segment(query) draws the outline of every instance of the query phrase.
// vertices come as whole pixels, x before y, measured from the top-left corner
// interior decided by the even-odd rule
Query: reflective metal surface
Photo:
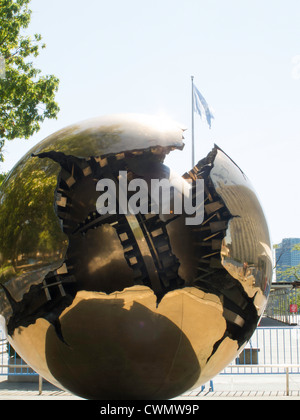
[[[12,345],[25,361],[50,382],[87,399],[165,399],[174,397],[211,379],[238,355],[252,335],[266,304],[271,282],[271,258],[269,234],[263,212],[249,180],[230,158],[217,146],[190,171],[176,179],[193,184],[198,179],[204,179],[204,221],[199,225],[186,226],[185,215],[139,214],[99,214],[96,209],[98,180],[106,178],[121,184],[120,171],[127,171],[128,179],[142,178],[149,186],[152,179],[176,178],[163,163],[166,154],[183,147],[183,130],[175,123],[167,123],[157,118],[135,115],[117,115],[93,120],[74,125],[52,135],[33,148],[13,169],[2,186],[0,197],[1,208],[0,219],[0,318]]]

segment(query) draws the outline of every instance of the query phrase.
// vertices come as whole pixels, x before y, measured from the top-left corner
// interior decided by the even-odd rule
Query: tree
[[[293,279],[291,280],[295,282],[300,282],[300,264],[293,266],[285,266],[281,268],[282,269],[277,268],[279,262],[282,256],[287,250],[288,249],[283,248],[277,259],[276,264],[274,268],[276,268],[276,271],[277,281],[283,281],[287,278]],[[291,249],[291,251],[300,251],[300,243],[294,245]],[[278,250],[278,245],[275,245],[274,248]]]
[[[4,270],[11,272],[12,266],[15,271],[17,259],[22,254],[31,255],[35,256],[37,251],[45,254],[50,254],[54,252],[61,243],[66,239],[60,227],[59,220],[54,209],[54,192],[57,185],[57,177],[58,167],[57,163],[50,161],[46,168],[41,168],[41,164],[39,158],[28,158],[21,162],[13,171],[9,173],[1,188],[0,195],[1,208],[0,215],[0,256],[4,262]],[[1,266],[0,268],[0,278],[1,276]]]
[[[0,187],[5,178],[6,174],[4,173],[0,173]]]
[[[39,55],[40,48],[45,48],[45,44],[41,44],[41,35],[37,34],[33,37],[21,35],[29,25],[32,13],[29,7],[30,0],[0,0],[0,56],[5,67],[0,73],[0,161],[3,161],[3,147],[6,140],[12,140],[16,138],[28,138],[40,129],[40,124],[47,118],[56,118],[59,108],[54,99],[58,89],[59,81],[54,75],[41,75],[41,70],[35,68],[31,60]]]

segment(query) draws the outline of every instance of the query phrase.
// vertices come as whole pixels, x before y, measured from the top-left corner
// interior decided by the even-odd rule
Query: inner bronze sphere
[[[242,350],[252,335],[265,308],[271,283],[272,271],[269,232],[262,209],[249,180],[239,167],[217,146],[193,168],[181,176],[176,175],[163,163],[166,155],[174,150],[183,148],[183,130],[175,123],[144,115],[112,115],[75,124],[50,136],[33,148],[12,170],[1,187],[0,238],[0,317],[9,341],[21,357],[36,371],[51,383],[86,399],[170,399],[207,382],[226,367]],[[133,180],[141,180],[149,187],[154,179],[190,185],[195,200],[197,181],[203,180],[203,220],[197,224],[188,224],[185,212],[175,212],[171,204],[169,214],[161,210],[153,211],[150,195],[141,205],[146,212],[117,211],[103,214],[99,211],[99,181],[110,180],[116,187],[116,204],[121,202],[120,183],[127,185]],[[133,191],[128,191],[127,201],[133,196]]]

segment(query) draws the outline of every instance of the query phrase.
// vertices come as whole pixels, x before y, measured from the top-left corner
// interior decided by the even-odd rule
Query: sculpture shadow
[[[129,309],[125,308],[123,299],[101,299],[93,298],[81,301],[60,318],[61,328],[65,343],[58,338],[55,329],[51,325],[46,337],[46,359],[50,372],[64,388],[77,395],[87,399],[114,400],[135,399],[168,399],[180,395],[192,387],[200,375],[200,366],[196,355],[190,342],[180,328],[163,315],[154,312],[134,301]]]

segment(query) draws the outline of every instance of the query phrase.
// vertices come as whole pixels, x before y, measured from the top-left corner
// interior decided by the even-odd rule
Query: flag
[[[211,127],[211,123],[214,118],[214,116],[206,101],[195,85],[193,85],[194,105],[195,105],[194,112],[197,112],[200,116],[203,121],[205,118],[209,126],[210,129]]]

